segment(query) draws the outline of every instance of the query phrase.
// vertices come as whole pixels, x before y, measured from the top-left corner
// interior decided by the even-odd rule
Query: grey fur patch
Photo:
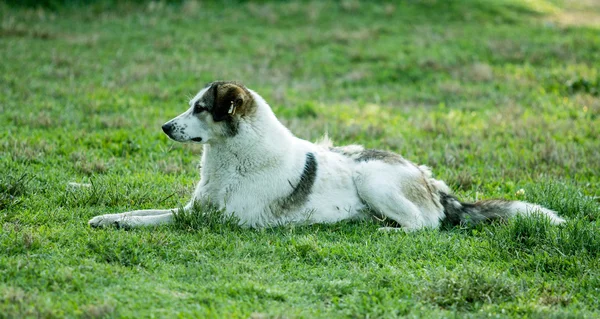
[[[338,153],[351,158],[358,162],[366,162],[375,160],[380,161],[391,164],[405,164],[408,162],[403,157],[397,154],[392,152],[374,149],[351,148],[343,147],[330,147],[331,151]]]
[[[445,221],[453,225],[466,224],[474,225],[484,221],[489,221],[493,220],[504,219],[511,216],[513,212],[511,209],[511,202],[504,200],[486,200],[473,203],[462,203],[455,197],[446,193],[440,192],[440,202],[444,208],[444,212],[446,217]]]
[[[318,164],[314,155],[314,154],[310,152],[306,154],[306,162],[298,183],[295,187],[293,185],[293,191],[287,196],[279,200],[276,206],[277,206],[283,211],[299,207],[303,205],[307,201],[309,196],[312,192],[312,188],[316,179]]]

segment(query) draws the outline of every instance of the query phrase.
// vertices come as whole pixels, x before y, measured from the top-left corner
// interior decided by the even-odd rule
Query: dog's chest
[[[242,165],[218,166],[208,165],[201,171],[202,181],[201,188],[203,195],[208,196],[211,200],[220,205],[229,206],[239,201],[250,203],[261,201],[273,196],[281,185],[277,185],[277,171],[257,172],[249,172],[247,168]]]
[[[226,205],[227,199],[231,198],[239,188],[242,181],[241,176],[232,171],[225,168],[217,169],[213,169],[205,168],[201,174],[201,191],[202,195],[208,197],[211,201],[220,206]]]

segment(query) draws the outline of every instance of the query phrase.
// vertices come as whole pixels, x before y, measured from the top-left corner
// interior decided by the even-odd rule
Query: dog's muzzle
[[[179,138],[175,138],[172,134],[176,126],[172,123],[170,122],[167,123],[162,126],[162,128],[163,132],[170,138],[176,141],[183,142],[187,141],[186,140],[182,140]],[[195,142],[202,142],[202,138],[200,137],[195,137],[193,138],[188,139]]]

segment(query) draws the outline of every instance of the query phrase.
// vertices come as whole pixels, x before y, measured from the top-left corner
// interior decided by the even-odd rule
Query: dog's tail
[[[537,215],[545,216],[549,219],[550,223],[557,225],[566,221],[559,217],[556,212],[543,207],[539,205],[518,201],[494,200],[485,200],[472,203],[462,203],[456,197],[440,191],[440,201],[444,209],[446,221],[454,225],[465,224],[476,224],[484,221],[488,221],[498,219],[505,219],[513,216],[520,215],[524,216]]]

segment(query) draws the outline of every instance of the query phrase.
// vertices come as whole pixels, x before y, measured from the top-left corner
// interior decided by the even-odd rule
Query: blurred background
[[[598,317],[600,182],[600,1],[589,0],[217,1],[128,1],[0,0],[0,317],[192,317],[196,318],[375,317],[526,317],[537,318]],[[527,200],[557,210],[569,221],[565,227],[552,227],[542,220],[520,220],[477,227],[413,233],[380,234],[376,223],[348,223],[256,230],[234,228],[197,217],[202,222],[129,231],[89,229],[87,221],[95,215],[140,209],[184,206],[199,176],[197,168],[202,146],[170,142],[159,127],[188,108],[188,101],[207,81],[237,79],[266,98],[281,121],[302,139],[316,140],[327,132],[337,145],[354,143],[397,152],[414,162],[431,166],[437,178],[445,180],[463,201],[494,198]]]
[[[596,1],[540,0],[439,1],[433,0],[379,1],[88,1],[47,0],[41,1],[9,1],[1,4],[0,55],[2,127],[2,152],[10,155],[9,167],[56,161],[67,176],[85,176],[130,172],[135,165],[157,165],[163,172],[196,174],[192,167],[201,147],[173,145],[161,134],[160,125],[185,110],[187,101],[206,83],[218,79],[240,81],[264,96],[284,123],[301,138],[314,140],[326,132],[339,144],[354,143],[396,151],[411,160],[433,166],[437,173],[459,189],[471,192],[486,183],[492,192],[513,180],[530,181],[540,178],[559,178],[574,184],[598,183],[600,164],[598,135],[600,36],[600,4]]]

